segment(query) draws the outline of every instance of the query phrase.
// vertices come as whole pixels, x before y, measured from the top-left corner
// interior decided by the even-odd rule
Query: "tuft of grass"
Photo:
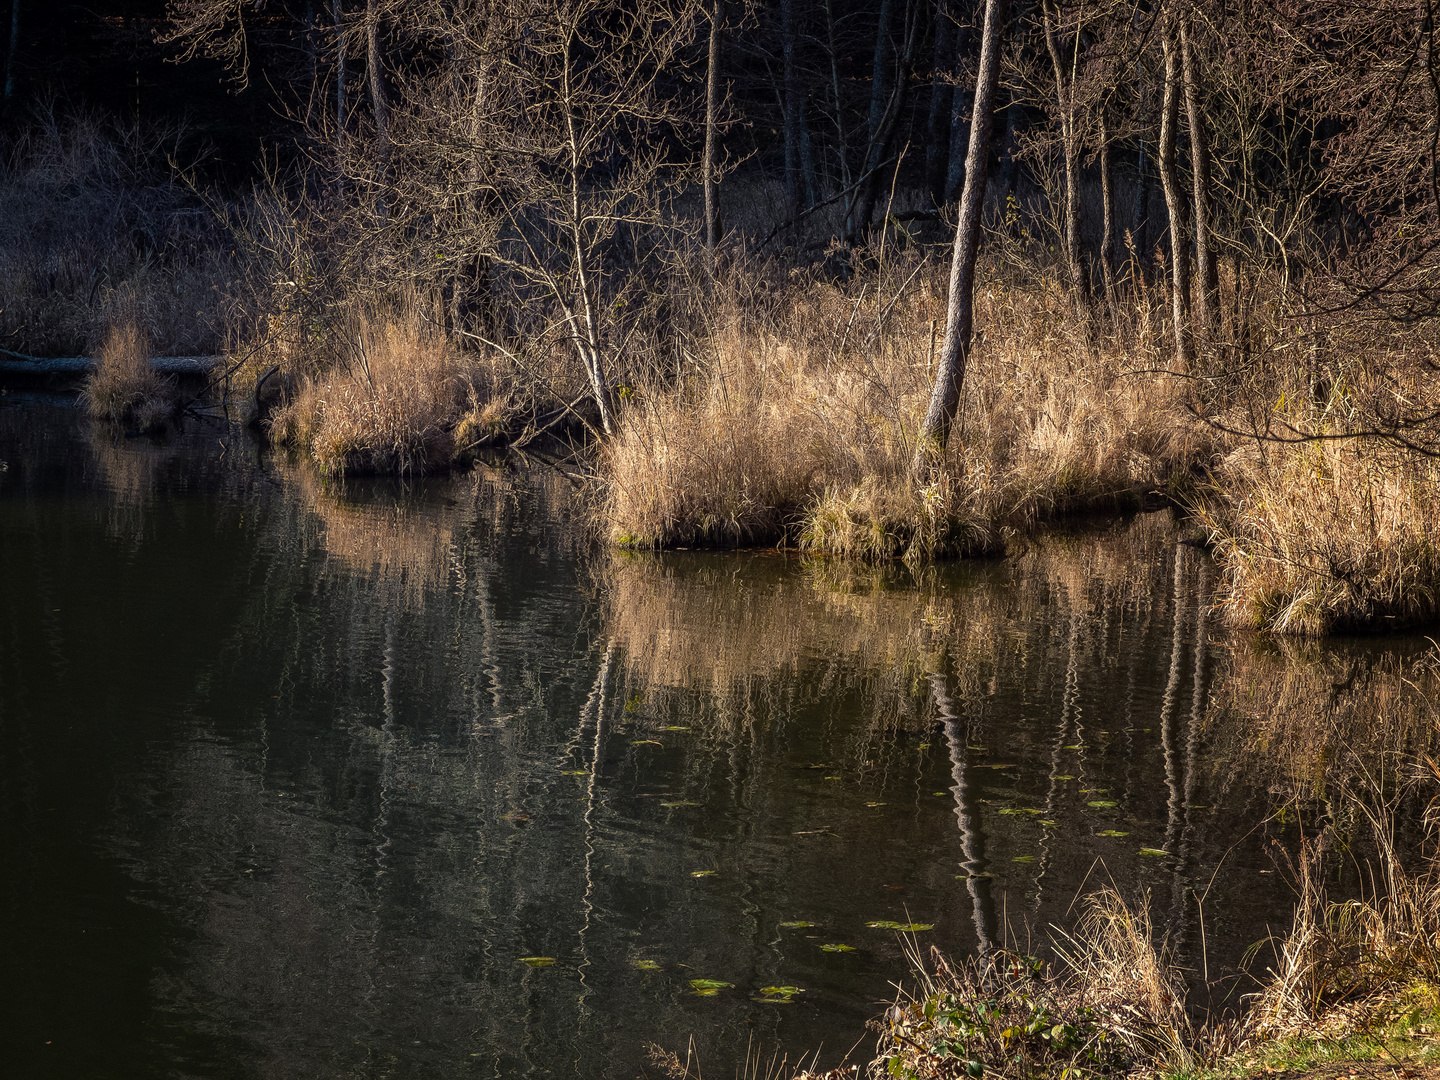
[[[132,315],[119,320],[109,328],[97,353],[93,372],[87,376],[81,394],[82,402],[91,416],[118,424],[130,424],[144,432],[163,427],[176,408],[173,381],[155,373],[150,361],[150,337],[137,318]]]
[[[268,429],[274,442],[302,451],[327,474],[408,473],[447,468],[503,434],[513,407],[513,394],[501,378],[459,358],[440,332],[428,325],[413,308],[386,315],[367,315],[358,319],[351,338],[356,346],[349,360],[321,373],[301,377],[296,393],[271,416]]]

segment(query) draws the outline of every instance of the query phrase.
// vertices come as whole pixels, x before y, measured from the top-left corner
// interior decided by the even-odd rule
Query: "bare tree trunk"
[[[15,77],[18,60],[21,0],[11,0],[11,15],[5,77],[3,92],[3,102],[8,107],[15,97]]]
[[[950,0],[935,0],[935,47],[927,128],[926,163],[926,178],[932,201],[937,207],[946,201],[946,182],[949,165],[952,101],[957,90],[953,83],[956,58],[954,48],[955,27]]]
[[[921,483],[929,477],[943,455],[959,404],[973,331],[975,273],[986,184],[994,99],[999,74],[1002,30],[1007,16],[1008,0],[986,0],[982,42],[965,176],[951,266],[946,327],[930,402],[918,439],[912,472]]]
[[[376,9],[376,0],[366,0],[366,26],[367,66],[372,107],[381,160],[388,158],[389,133],[389,104],[384,80],[383,61],[379,45],[379,15]]]
[[[305,7],[304,25],[305,24],[304,44],[309,77],[309,91],[307,97],[306,124],[307,128],[313,124],[317,93],[323,108],[324,93],[319,88],[319,70],[317,40],[317,16],[315,0],[307,0]],[[12,0],[18,5],[19,0]]]
[[[1149,100],[1148,87],[1142,62],[1137,59],[1137,77],[1140,103],[1139,107],[1141,132],[1138,142],[1136,192],[1131,221],[1131,244],[1140,264],[1134,269],[1144,279],[1148,278],[1149,257],[1148,244],[1148,220],[1151,189],[1151,171],[1146,139],[1148,133],[1149,115],[1148,108]]]
[[[1017,189],[1019,173],[1018,150],[1018,138],[1024,122],[1023,115],[1023,103],[1013,94],[1006,111],[1006,120],[1000,190],[999,194],[1003,214],[1008,214],[1013,206]]]
[[[1198,288],[1196,322],[1199,337],[1205,341],[1218,320],[1218,271],[1213,246],[1213,208],[1210,157],[1200,90],[1199,63],[1194,50],[1188,7],[1183,9],[1179,19],[1179,40],[1182,57],[1183,83],[1191,152],[1194,208],[1195,266]]]
[[[793,0],[780,0],[781,33],[783,68],[781,104],[782,108],[785,164],[786,215],[792,220],[799,215],[801,192],[799,111],[800,101],[795,78],[795,37]]]
[[[895,0],[882,0],[878,17],[872,72],[872,82],[869,118],[867,127],[868,139],[860,186],[851,205],[844,229],[845,241],[852,244],[868,226],[879,188],[879,167],[883,162],[889,135],[899,111],[897,98],[904,91],[905,77],[898,55],[892,65],[891,57],[897,53],[891,40]],[[895,68],[893,88],[891,81],[891,68]]]
[[[1115,237],[1113,173],[1110,149],[1110,135],[1108,121],[1108,105],[1102,104],[1100,114],[1100,142],[1098,160],[1101,182],[1102,204],[1102,233],[1099,256],[1106,303],[1112,319],[1118,315],[1115,266]]]
[[[724,19],[724,0],[715,0],[711,15],[706,96],[706,124],[702,168],[704,191],[704,213],[703,234],[706,250],[712,254],[722,235],[722,229],[716,179],[716,157],[718,137],[718,116],[720,105],[719,71],[721,56],[721,36]]]
[[[1070,284],[1071,299],[1077,316],[1088,331],[1092,315],[1091,308],[1089,275],[1082,261],[1079,190],[1079,139],[1075,114],[1073,86],[1075,73],[1072,69],[1067,75],[1059,48],[1052,0],[1042,0],[1042,20],[1046,45],[1054,72],[1057,113],[1061,130],[1064,172],[1065,197],[1063,221],[1065,258]]]
[[[1179,98],[1181,93],[1177,45],[1171,20],[1167,18],[1162,25],[1161,40],[1164,59],[1164,83],[1158,151],[1159,170],[1167,204],[1172,262],[1172,315],[1178,365],[1181,371],[1188,371],[1193,359],[1189,333],[1189,301],[1190,279],[1189,244],[1186,230],[1184,196],[1177,170],[1177,131],[1179,124]]]
[[[336,113],[337,137],[343,145],[344,135],[348,122],[348,96],[346,58],[343,35],[343,11],[342,0],[331,0],[334,30],[336,43]]]

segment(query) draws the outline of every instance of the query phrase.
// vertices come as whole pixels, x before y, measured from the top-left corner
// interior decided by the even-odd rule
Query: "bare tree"
[[[1161,40],[1164,62],[1163,96],[1158,147],[1159,169],[1168,209],[1172,273],[1172,317],[1177,363],[1182,371],[1188,371],[1193,360],[1189,326],[1190,280],[1189,240],[1187,233],[1184,193],[1179,178],[1177,158],[1177,137],[1181,88],[1179,45],[1173,17],[1167,13],[1161,20]]]
[[[720,75],[722,34],[725,21],[725,0],[714,0],[710,15],[710,26],[706,83],[706,98],[704,144],[702,163],[704,202],[704,221],[702,225],[705,247],[712,255],[723,233],[717,186],[717,155],[719,136],[719,115],[721,100]]]
[[[1064,187],[1063,242],[1072,303],[1082,324],[1087,325],[1092,317],[1089,275],[1082,261],[1079,185],[1080,155],[1080,137],[1076,87],[1080,50],[1080,29],[1075,27],[1068,65],[1062,55],[1057,28],[1058,15],[1053,0],[1042,0],[1042,21],[1046,46],[1051,60],[1055,85],[1055,114],[1060,128]]]
[[[998,86],[1003,27],[1008,14],[1008,0],[986,0],[982,40],[964,184],[953,250],[948,294],[946,326],[930,401],[918,438],[912,473],[923,483],[933,472],[943,454],[959,404],[973,333],[975,272],[978,255],[981,216],[986,185],[995,93]]]
[[[1196,55],[1188,0],[1181,0],[1182,6],[1177,19],[1186,112],[1189,129],[1194,213],[1195,268],[1199,286],[1196,316],[1197,328],[1202,339],[1206,338],[1217,321],[1218,311],[1218,273],[1213,244],[1213,205],[1209,143],[1200,83],[1199,61]]]

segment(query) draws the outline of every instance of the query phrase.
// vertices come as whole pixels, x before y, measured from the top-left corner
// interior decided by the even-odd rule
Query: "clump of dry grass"
[[[997,283],[977,300],[985,336],[972,357],[965,400],[940,476],[921,487],[909,478],[915,435],[930,395],[936,340],[943,326],[944,282],[939,265],[915,248],[876,259],[865,280],[839,286],[798,272],[782,276],[771,266],[734,264],[721,284],[699,347],[704,356],[679,379],[643,387],[624,410],[621,433],[601,454],[605,489],[599,514],[610,540],[626,546],[793,541],[812,551],[861,558],[932,557],[992,550],[1008,533],[1065,512],[1136,504],[1139,494],[1196,474],[1217,452],[1215,436],[1184,414],[1174,382],[1124,378],[1137,350],[1163,348],[1162,334],[1141,345],[1111,337],[1099,350],[1073,334],[1066,298],[1054,283]],[[757,300],[753,281],[773,276]]]
[[[110,327],[96,356],[94,370],[86,379],[80,398],[91,416],[118,424],[131,424],[143,432],[162,427],[177,408],[173,380],[160,376],[150,363],[150,337],[134,315],[119,321]]]
[[[444,468],[472,453],[505,428],[514,397],[499,372],[462,361],[439,331],[425,323],[413,310],[396,314],[361,317],[351,338],[357,343],[349,361],[320,374],[302,376],[297,392],[270,417],[269,430],[274,442],[302,451],[327,473],[419,472]]]
[[[1436,844],[1440,823],[1440,798],[1435,797],[1427,811],[1428,845],[1408,864],[1398,849],[1396,803],[1360,802],[1375,842],[1375,862],[1369,873],[1365,897],[1338,902],[1328,899],[1323,861],[1328,845],[1324,836],[1306,843],[1293,866],[1298,895],[1295,917],[1287,936],[1276,945],[1276,963],[1251,1012],[1258,1033],[1271,1037],[1342,1035],[1372,1024],[1391,1020],[1398,1003],[1421,1001],[1434,1013],[1440,1005],[1440,848]],[[1440,764],[1428,756],[1420,761],[1418,780],[1440,785]]]
[[[1073,933],[1064,936],[1054,964],[1004,951],[955,966],[934,950],[928,967],[914,951],[910,959],[921,990],[898,1001],[876,1025],[881,1035],[880,1051],[870,1070],[872,1077],[913,1077],[919,1080],[958,1080],[991,1075],[1007,1078],[1122,1076],[1138,1070],[1176,1072],[1212,1062],[1241,1047],[1246,1032],[1235,1024],[1195,1025],[1186,1009],[1186,984],[1151,927],[1147,904],[1129,905],[1110,887],[1086,897],[1086,912]]]

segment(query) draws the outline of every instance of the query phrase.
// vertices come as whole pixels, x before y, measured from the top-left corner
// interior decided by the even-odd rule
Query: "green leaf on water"
[[[1090,807],[1107,809],[1116,807],[1119,804],[1115,801],[1107,800],[1094,800],[1087,803]]]
[[[1095,794],[1108,792],[1109,788],[1088,788],[1079,790],[1081,794]]]
[[[1068,781],[1076,779],[1075,775],[1067,774],[1061,774],[1053,777],[1054,780],[1061,781]]]
[[[1029,863],[1035,861],[1036,857],[1035,855],[1023,855],[1021,856],[1017,856],[1012,859],[1012,862],[1021,863]]]
[[[655,961],[646,959],[634,960],[634,966],[640,970],[651,971],[660,970],[661,965]]]
[[[663,807],[677,807],[696,806],[701,804],[694,801],[681,801],[671,801],[661,802],[659,805]]]
[[[941,797],[951,794],[950,792],[946,791],[937,791],[933,793],[934,796]]]
[[[632,740],[632,745],[653,745],[660,746],[664,745],[659,740],[649,739],[641,739],[637,740]]]
[[[1171,853],[1162,849],[1146,847],[1142,847],[1139,852],[1142,856],[1167,856]]]
[[[1111,837],[1115,838],[1128,836],[1130,832],[1121,830],[1107,829],[1098,832],[1096,835],[1102,837]]]
[[[1058,827],[1058,822],[1050,819],[1042,819],[1038,822],[1041,826],[1050,827]]]
[[[934,924],[912,923],[902,923],[891,920],[876,920],[867,922],[866,927],[905,932],[919,932],[933,929]]]
[[[727,981],[702,978],[697,978],[689,980],[691,986],[697,990],[701,990],[705,989],[714,990],[729,988],[733,987],[733,983]]]
[[[590,775],[589,770],[581,769],[577,769],[575,770],[566,770],[562,772],[562,775],[569,776],[586,776]]]
[[[677,731],[687,731],[691,730],[690,726],[678,725],[671,725],[663,728],[662,730],[674,732]]]
[[[967,745],[966,749],[970,751],[980,752],[984,752],[988,750],[988,748],[980,745]]]
[[[719,988],[700,988],[692,991],[695,996],[716,996],[719,992]]]
[[[918,749],[923,750],[929,749],[931,744],[927,743],[918,744]]]
[[[716,875],[719,872],[715,870],[699,870],[695,871],[692,871],[690,875],[695,878],[699,878]]]
[[[552,965],[556,962],[554,957],[535,956],[520,958],[520,962],[532,967],[544,967]]]
[[[1077,751],[1082,750],[1085,748],[1084,744],[1072,744],[1063,746],[1063,749]]]
[[[816,926],[817,924],[813,922],[800,920],[783,922],[778,924],[780,928],[788,929],[809,928]]]
[[[789,998],[801,993],[806,992],[801,988],[787,985],[785,986],[769,986],[761,988],[760,993],[774,997],[784,997]]]
[[[854,947],[841,943],[829,943],[827,944],[822,944],[818,947],[823,951],[840,953],[844,952],[855,951]]]
[[[867,808],[874,808],[887,805],[884,801],[871,801],[864,804]]]

